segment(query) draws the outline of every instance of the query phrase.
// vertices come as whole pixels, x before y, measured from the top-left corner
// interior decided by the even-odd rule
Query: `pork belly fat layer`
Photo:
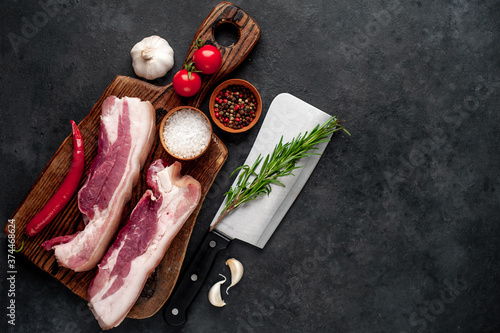
[[[114,96],[110,96],[103,102],[97,155],[91,165],[87,179],[78,194],[78,204],[86,225],[84,230],[71,237],[65,236],[53,238],[42,245],[47,249],[53,249],[59,265],[78,271],[85,271],[94,268],[104,255],[112,238],[116,233],[124,206],[130,200],[133,187],[138,181],[140,171],[146,160],[153,143],[155,132],[155,111],[150,102],[143,102],[137,98],[124,97],[120,99]]]
[[[107,329],[118,326],[124,319],[138,298],[149,276],[162,259],[175,236],[199,203],[201,195],[201,186],[196,180],[189,176],[180,176],[181,165],[178,161],[167,168],[164,161],[156,160],[148,170],[148,185],[150,189],[146,191],[141,199],[134,209],[126,226],[122,229],[99,265],[97,273],[88,290],[89,306],[102,329]]]

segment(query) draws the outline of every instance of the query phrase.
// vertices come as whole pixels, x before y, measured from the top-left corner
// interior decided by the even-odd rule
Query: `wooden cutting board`
[[[146,183],[146,172],[150,163],[160,157],[170,162],[175,161],[163,148],[158,137],[159,122],[168,111],[180,105],[199,107],[203,99],[213,84],[236,68],[250,52],[260,37],[260,28],[252,18],[238,7],[228,2],[221,2],[209,14],[195,35],[193,42],[198,38],[213,43],[221,52],[223,60],[220,70],[213,75],[202,75],[202,87],[198,94],[190,98],[184,98],[175,93],[171,84],[164,87],[158,87],[140,80],[124,76],[117,76],[79,126],[84,139],[86,159],[84,176],[80,183],[80,187],[84,183],[90,165],[96,155],[102,102],[110,95],[135,97],[150,101],[156,110],[156,141],[142,171],[140,180],[134,189],[131,202],[125,207],[121,223],[122,227],[131,211],[147,188]],[[88,286],[95,274],[95,270],[79,273],[58,266],[52,251],[46,251],[41,246],[42,242],[56,236],[71,234],[83,228],[82,216],[77,207],[76,193],[64,210],[60,212],[53,222],[37,235],[28,239],[21,253],[36,265],[56,278],[78,295],[86,299]],[[168,298],[177,280],[195,221],[203,201],[202,199],[197,208],[187,221],[172,243],[161,263],[149,279],[140,297],[127,317],[139,319],[150,317],[160,309]],[[15,220],[16,238],[16,247],[20,248],[25,226],[41,209],[56,191],[70,166],[72,155],[72,136],[69,135],[43,170],[27,196],[11,218]],[[226,146],[213,134],[211,144],[207,152],[197,160],[182,163],[182,173],[191,175],[201,183],[203,200],[226,159],[228,152]],[[219,45],[215,40],[214,31],[220,24],[232,24],[239,30],[239,40],[229,47]],[[190,60],[195,50],[192,45],[185,60]],[[72,128],[68,122],[68,133]]]

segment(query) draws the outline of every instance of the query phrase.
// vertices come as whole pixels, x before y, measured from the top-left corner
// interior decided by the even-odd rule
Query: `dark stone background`
[[[496,0],[398,1],[394,0],[310,1],[234,1],[259,22],[263,36],[251,54],[230,77],[248,79],[261,91],[265,112],[275,96],[286,91],[345,121],[352,136],[336,135],[300,195],[263,251],[238,242],[219,256],[205,286],[190,309],[189,320],[181,332],[483,332],[500,332],[499,250],[500,166],[499,140],[500,64],[500,3]],[[144,37],[157,33],[167,39],[175,51],[175,68],[157,84],[167,85],[180,67],[196,30],[216,3],[212,1],[101,1],[60,0],[46,21],[22,43],[14,45],[7,36],[23,36],[23,26],[38,18],[49,0],[33,1],[1,1],[0,28],[1,217],[4,224],[21,202],[44,167],[69,132],[69,119],[82,120],[117,74],[134,76],[129,55],[130,48]],[[91,332],[100,330],[84,301],[22,257],[16,258],[16,327],[8,326],[8,332]],[[261,124],[251,131],[235,138],[216,131],[229,148],[229,158],[204,203],[189,246],[188,259],[205,232],[231,182],[227,174],[243,163]],[[222,309],[211,307],[206,297],[210,285],[219,279],[218,273],[229,275],[224,260],[234,256],[245,264],[245,277],[225,298],[228,305]],[[160,312],[146,320],[126,319],[114,332],[169,332]],[[2,251],[1,266],[2,328],[7,326],[6,236],[0,236]]]

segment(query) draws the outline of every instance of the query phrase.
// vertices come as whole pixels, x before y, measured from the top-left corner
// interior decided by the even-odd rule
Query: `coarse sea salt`
[[[211,137],[211,131],[210,126],[205,117],[197,111],[188,108],[174,112],[171,116],[167,117],[164,127],[163,135],[165,145],[170,152],[177,157],[187,159],[192,158],[200,154],[209,144]]]

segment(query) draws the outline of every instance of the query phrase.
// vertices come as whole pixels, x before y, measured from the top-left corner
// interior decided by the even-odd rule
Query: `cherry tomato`
[[[175,92],[184,97],[190,97],[196,94],[200,90],[201,84],[201,78],[197,73],[193,72],[189,73],[187,69],[182,69],[174,75],[173,80],[173,85]]]
[[[211,45],[205,45],[197,50],[193,55],[192,59],[194,63],[196,68],[204,74],[212,74],[216,72],[220,68],[222,61],[222,57],[220,52],[215,46]]]

